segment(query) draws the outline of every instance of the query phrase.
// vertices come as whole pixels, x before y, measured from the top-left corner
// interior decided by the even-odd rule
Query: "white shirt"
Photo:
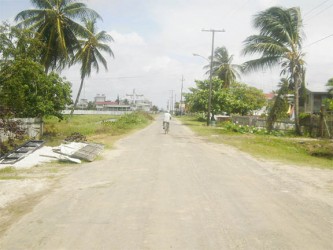
[[[164,116],[164,120],[162,121],[166,122],[170,122],[171,118],[171,114],[169,113],[165,113]]]

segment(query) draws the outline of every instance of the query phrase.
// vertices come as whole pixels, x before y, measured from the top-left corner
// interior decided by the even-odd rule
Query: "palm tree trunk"
[[[294,102],[295,108],[294,106],[295,118],[295,132],[297,135],[301,135],[301,132],[299,118],[299,90],[300,86],[299,81],[300,80],[299,77],[296,77],[295,81],[294,98],[295,98]]]
[[[81,82],[77,96],[71,111],[70,115],[72,116],[76,107],[81,93],[83,86],[84,78],[81,78]]]

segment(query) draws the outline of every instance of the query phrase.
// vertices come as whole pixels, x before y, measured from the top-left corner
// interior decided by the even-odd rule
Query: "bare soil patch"
[[[69,164],[64,164],[48,163],[50,164],[39,165],[26,169],[13,169],[7,173],[1,173],[0,178],[0,238],[8,228],[25,214],[32,210],[33,208],[41,199],[55,188],[60,178],[66,175],[77,168],[77,165]]]

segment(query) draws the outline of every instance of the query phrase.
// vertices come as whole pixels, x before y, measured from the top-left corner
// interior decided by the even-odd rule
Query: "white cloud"
[[[111,31],[110,34],[113,38],[115,40],[115,44],[117,44],[129,46],[142,46],[146,45],[146,44],[143,37],[134,32],[130,33],[122,34],[117,31]]]
[[[333,55],[331,48],[333,37],[327,39],[309,46],[306,46],[332,34],[333,12],[332,3],[328,2],[319,8],[312,10],[321,3],[311,0],[235,0],[231,1],[209,0],[112,0],[86,0],[87,5],[102,15],[104,22],[99,23],[101,29],[109,31],[116,42],[110,44],[116,59],[107,58],[109,71],[105,72],[101,66],[99,74],[93,73],[91,77],[86,80],[85,89],[85,97],[92,99],[97,93],[104,94],[110,99],[115,99],[117,95],[124,96],[136,89],[137,93],[143,94],[159,106],[165,106],[170,94],[170,90],[174,90],[177,94],[179,99],[182,74],[185,78],[184,89],[194,85],[194,80],[206,78],[202,67],[208,63],[203,59],[191,55],[197,53],[205,57],[209,56],[211,52],[211,33],[201,31],[202,28],[226,29],[224,33],[216,33],[215,40],[215,46],[226,46],[230,54],[234,54],[234,63],[241,64],[246,59],[240,55],[244,39],[250,35],[257,33],[252,26],[253,15],[275,5],[288,7],[299,6],[304,14],[304,30],[307,37],[304,43],[307,65],[307,81],[311,84],[325,84],[328,79],[332,77]],[[267,70],[243,76],[241,81],[269,91],[275,89],[280,77],[278,70]],[[77,66],[63,73],[74,83],[74,93],[75,95],[80,81],[79,67]],[[5,18],[6,12],[1,12]]]

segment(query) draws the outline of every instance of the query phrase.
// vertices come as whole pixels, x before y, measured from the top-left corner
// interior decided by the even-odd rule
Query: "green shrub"
[[[245,125],[246,126],[242,125],[234,124],[234,123],[229,121],[221,124],[220,127],[222,127],[230,131],[243,134],[252,134],[265,135],[284,136],[285,134],[285,132],[283,131],[279,131],[273,130],[269,132],[266,128],[261,128]]]

